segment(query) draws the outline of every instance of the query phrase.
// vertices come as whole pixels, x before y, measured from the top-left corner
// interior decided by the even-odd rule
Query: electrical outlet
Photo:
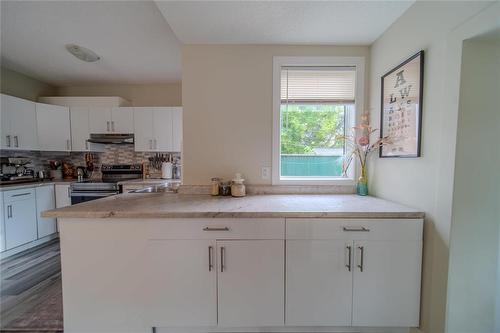
[[[265,180],[269,180],[271,177],[271,167],[262,167],[261,170],[261,178]]]

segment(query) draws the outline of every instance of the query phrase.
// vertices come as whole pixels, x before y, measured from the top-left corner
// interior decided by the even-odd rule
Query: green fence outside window
[[[329,156],[307,155],[281,155],[281,176],[342,176],[342,156]]]

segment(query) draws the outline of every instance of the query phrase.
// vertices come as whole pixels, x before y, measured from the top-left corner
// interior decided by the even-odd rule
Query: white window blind
[[[355,99],[355,67],[281,67],[281,103],[354,103]]]

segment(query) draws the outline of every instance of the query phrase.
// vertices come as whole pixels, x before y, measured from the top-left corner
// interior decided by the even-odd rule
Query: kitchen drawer
[[[316,218],[310,218],[308,219],[286,219],[286,239],[315,239],[320,240],[324,239],[351,240],[405,240],[422,241],[422,219],[338,219]]]
[[[285,219],[261,219],[243,218],[233,219],[229,218],[219,219],[212,219],[180,219],[148,220],[148,239],[221,239],[284,239],[285,233]]]
[[[4,194],[4,201],[7,202],[12,202],[20,200],[25,200],[34,199],[35,197],[35,189],[33,188],[24,188],[22,189],[13,190],[5,191]]]

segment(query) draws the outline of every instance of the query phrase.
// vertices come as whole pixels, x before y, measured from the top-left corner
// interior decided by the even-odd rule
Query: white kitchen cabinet
[[[36,205],[34,188],[30,188],[26,189],[23,189],[7,191],[4,192],[4,206],[3,210],[4,214],[5,232],[5,237],[6,249],[8,250],[32,241],[37,239]]]
[[[64,207],[69,206],[71,205],[70,188],[70,184],[56,184],[55,187],[55,192],[56,208],[60,208]]]
[[[1,121],[2,136],[1,145],[3,149],[20,150],[38,150],[39,148],[38,142],[35,103],[30,101],[7,95],[1,94],[1,112],[2,116]]]
[[[218,322],[219,326],[234,327],[279,326],[284,325],[284,240],[228,240],[226,241],[217,241],[218,265]]]
[[[56,218],[45,218],[40,215],[44,211],[53,209],[56,207],[55,198],[55,185],[46,185],[46,186],[35,187],[36,201],[36,210],[37,222],[38,238],[42,238],[49,235],[53,234],[57,232],[56,223]]]
[[[89,144],[87,140],[90,138],[89,115],[89,107],[71,107],[70,110],[71,136],[71,141],[72,151],[89,151]]]
[[[89,107],[89,127],[90,133],[94,134],[109,133],[111,132],[111,107]]]
[[[3,252],[5,249],[5,232],[4,213],[4,209],[3,192],[0,192],[0,252]]]
[[[286,325],[341,326],[397,327],[417,327],[419,323],[420,289],[422,248],[422,219],[404,219],[378,220],[335,219],[287,219],[287,274]],[[352,304],[352,321],[349,309]]]
[[[415,327],[419,326],[420,287],[421,275],[420,267],[422,246],[421,242],[416,241],[412,242],[390,240],[392,241],[356,241],[354,247],[355,253],[354,258],[355,264],[353,286],[353,311],[352,326],[358,326]]]
[[[133,112],[134,108],[130,107],[116,107],[112,108],[111,117],[111,132],[118,133],[134,133],[134,123]]]
[[[134,119],[135,151],[151,151],[174,152],[181,151],[182,135],[182,108],[174,107],[154,107],[150,108],[134,108]]]
[[[352,272],[353,266],[351,253],[353,246],[352,241],[342,240],[288,240],[286,248],[286,326],[351,326],[352,297]]]
[[[89,107],[89,115],[90,133],[133,133],[133,108],[127,107]]]
[[[71,151],[70,115],[70,112],[68,107],[53,105],[38,103],[36,103],[37,125],[38,139],[40,150],[47,151]]]
[[[148,306],[146,310],[151,326],[161,327],[184,326],[187,322],[191,326],[215,326],[217,322],[217,293],[215,257],[215,240],[150,240],[148,244],[148,258],[149,262],[148,281]]]

